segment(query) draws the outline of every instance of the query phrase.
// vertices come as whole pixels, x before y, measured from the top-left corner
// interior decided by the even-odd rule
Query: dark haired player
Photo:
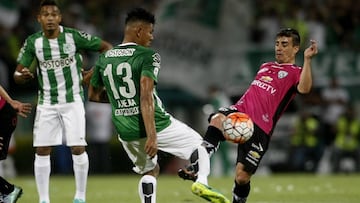
[[[94,70],[89,88],[89,99],[96,102],[105,102],[109,100],[112,106],[112,120],[117,131],[119,139],[134,165],[133,170],[142,176],[139,182],[138,191],[142,203],[156,203],[156,186],[160,168],[157,162],[157,151],[161,150],[181,158],[195,161],[199,171],[197,180],[192,186],[193,191],[200,187],[204,193],[200,196],[214,203],[230,203],[226,197],[207,186],[207,177],[210,171],[210,160],[205,148],[201,146],[202,137],[188,126],[167,113],[156,91],[161,60],[160,55],[149,47],[153,39],[153,33],[155,18],[151,13],[141,8],[137,8],[128,12],[125,22],[125,29],[124,38],[121,44],[106,52],[99,57]]]
[[[245,93],[236,104],[224,109],[221,109],[210,117],[210,122],[204,138],[204,145],[210,155],[217,150],[220,142],[224,140],[222,124],[228,114],[236,111],[248,114],[252,119],[254,123],[254,133],[250,140],[243,144],[238,144],[237,161],[233,191],[233,203],[245,203],[250,191],[250,179],[257,169],[268,147],[275,126],[280,117],[288,105],[294,98],[297,93],[304,94],[309,93],[312,87],[312,82],[311,59],[318,53],[316,41],[310,40],[311,45],[304,51],[304,58],[303,67],[295,66],[295,58],[300,48],[300,37],[297,31],[291,28],[281,29],[276,36],[275,45],[275,62],[268,62],[261,65],[254,79]],[[195,179],[191,166],[187,169],[179,169],[179,176],[185,179]]]
[[[12,99],[7,93],[4,88],[0,84],[0,160],[6,159],[8,152],[9,145],[11,137],[16,127],[17,123],[17,114],[23,117],[27,117],[27,114],[31,112],[31,108],[32,108],[30,103],[23,103]],[[9,203],[15,203],[22,194],[22,188],[14,185],[8,182],[2,177],[0,177],[0,202]]]
[[[111,48],[111,44],[87,33],[71,28],[65,27],[60,25],[62,18],[59,8],[54,0],[43,0],[40,5],[40,9],[38,14],[37,19],[41,26],[42,30],[29,36],[26,40],[18,56],[18,63],[14,76],[15,82],[20,83],[24,83],[34,77],[28,68],[35,59],[37,63],[37,72],[39,88],[38,103],[36,110],[36,114],[33,133],[34,133],[33,145],[36,149],[34,165],[34,170],[36,183],[39,196],[39,202],[44,203],[50,202],[49,191],[49,184],[51,168],[50,160],[50,156],[53,146],[62,144],[62,137],[66,136],[66,145],[71,148],[76,188],[73,203],[85,203],[86,199],[86,191],[89,162],[85,147],[87,144],[85,138],[85,121],[84,96],[82,84],[83,78],[81,70],[82,66],[82,60],[81,51],[87,51],[102,52]]]

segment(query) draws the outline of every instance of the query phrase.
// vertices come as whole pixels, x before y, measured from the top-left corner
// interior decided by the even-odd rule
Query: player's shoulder
[[[26,39],[27,41],[31,40],[29,41],[34,40],[38,38],[43,36],[43,32],[41,31],[37,31],[39,32],[36,32],[28,36]]]
[[[61,28],[64,33],[69,33],[74,34],[72,35],[76,38],[81,38],[85,39],[89,41],[92,39],[98,38],[100,39],[99,37],[95,36],[94,36],[90,34],[85,31],[81,30],[71,27],[60,26],[63,28]]]
[[[63,31],[63,32],[68,33],[80,33],[81,31],[75,28],[63,26],[60,26]]]
[[[261,65],[260,68],[268,67],[283,68],[297,69],[301,70],[302,68],[302,67],[295,64],[287,63],[281,63],[281,64],[275,61],[270,61],[272,62],[266,62]]]
[[[272,62],[263,62],[260,67],[269,66],[273,65],[276,63],[274,62],[270,61]]]
[[[282,64],[283,67],[297,70],[301,70],[302,68],[302,67],[295,64]]]
[[[149,47],[148,47],[137,45],[136,48],[137,50],[145,53],[156,53],[156,51]]]
[[[160,54],[153,49],[149,47],[139,46],[137,46],[137,54],[138,56],[149,57],[153,58],[153,60],[159,62],[160,64],[161,59]]]

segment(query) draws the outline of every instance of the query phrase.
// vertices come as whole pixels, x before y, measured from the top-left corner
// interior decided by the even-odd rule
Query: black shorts
[[[243,144],[238,144],[237,161],[238,162],[242,163],[244,166],[244,170],[252,174],[254,174],[256,171],[258,167],[260,162],[268,148],[269,143],[270,139],[270,136],[268,135],[254,123],[254,132],[252,136],[248,141]],[[227,115],[234,112],[238,112],[237,109],[233,108],[221,108],[217,111],[220,113]]]
[[[1,148],[0,153],[0,160],[3,160],[7,158],[9,145],[12,134],[14,131],[16,127],[17,123],[17,114],[10,104],[6,103],[4,107],[0,110],[0,137],[4,138],[0,141],[3,145]]]

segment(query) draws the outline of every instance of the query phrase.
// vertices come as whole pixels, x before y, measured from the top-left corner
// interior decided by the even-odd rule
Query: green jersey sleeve
[[[29,67],[32,63],[35,57],[35,50],[33,41],[34,37],[33,36],[29,36],[25,41],[21,49],[20,50],[19,55],[18,53],[17,63],[22,65],[25,67]]]
[[[102,39],[96,36],[93,36],[88,33],[74,29],[70,28],[66,28],[68,29],[72,29],[76,45],[80,50],[87,50],[98,51],[100,48]]]
[[[142,71],[141,74],[141,75],[149,77],[153,79],[156,84],[158,81],[158,74],[160,69],[161,59],[160,55],[158,53],[152,52],[148,52],[144,58]]]

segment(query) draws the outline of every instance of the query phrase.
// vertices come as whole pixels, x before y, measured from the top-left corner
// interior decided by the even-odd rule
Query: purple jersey
[[[297,85],[299,81],[302,68],[293,64],[279,64],[275,62],[269,62],[261,65],[259,70],[247,91],[245,93],[234,106],[239,112],[243,112],[249,115],[256,124],[266,133],[271,136],[271,135],[276,123],[286,108],[296,95],[297,91]]]

